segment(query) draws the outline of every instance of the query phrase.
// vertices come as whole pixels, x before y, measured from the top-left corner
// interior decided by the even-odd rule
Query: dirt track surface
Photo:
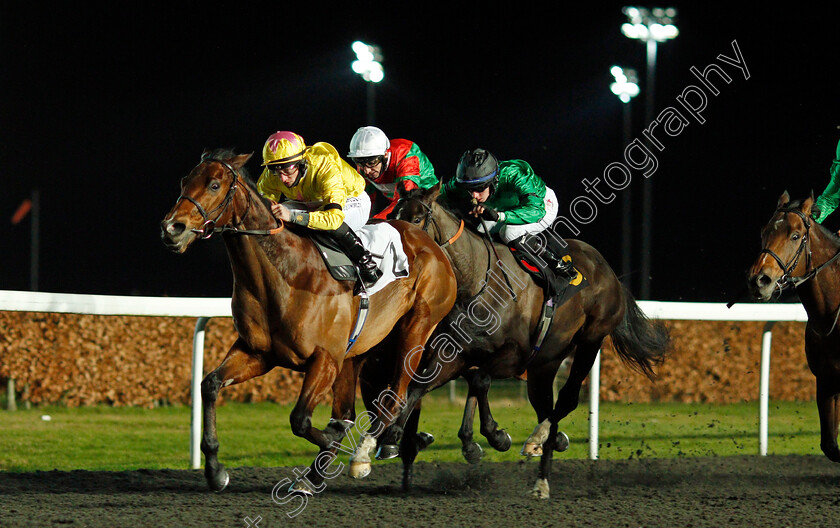
[[[616,461],[554,460],[550,500],[535,500],[527,495],[536,477],[537,463],[417,464],[416,490],[408,494],[400,492],[400,465],[376,463],[369,478],[353,482],[345,473],[327,482],[327,489],[310,499],[302,512],[292,519],[286,514],[302,504],[298,498],[282,505],[272,501],[272,489],[280,480],[295,478],[291,468],[232,468],[230,486],[220,494],[207,492],[201,471],[178,470],[111,472],[74,472],[0,473],[0,527],[66,526],[79,527],[201,527],[354,526],[358,527],[445,526],[517,527],[522,526],[673,527],[819,527],[840,525],[840,467],[819,456],[748,457],[655,459]]]

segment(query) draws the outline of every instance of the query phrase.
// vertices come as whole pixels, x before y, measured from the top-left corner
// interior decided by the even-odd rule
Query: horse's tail
[[[670,344],[670,338],[669,331],[661,320],[650,320],[642,311],[628,289],[622,284],[622,290],[626,309],[623,320],[610,335],[613,346],[622,361],[633,369],[644,374],[652,380],[656,377],[652,367],[663,362],[665,354]]]

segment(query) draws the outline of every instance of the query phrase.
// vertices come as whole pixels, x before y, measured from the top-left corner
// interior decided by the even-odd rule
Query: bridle
[[[436,230],[441,233],[440,227],[434,219],[431,206],[427,204],[423,201],[417,198],[409,197],[401,197],[398,201],[395,209],[400,206],[400,202],[408,202],[412,201],[417,203],[423,207],[425,211],[423,218],[423,223],[422,227],[423,231],[428,233],[428,227],[430,223],[433,224]],[[465,226],[463,219],[460,219],[460,224],[458,229],[454,235],[439,245],[441,248],[445,248],[455,242],[463,233]]]
[[[179,196],[176,205],[183,199],[193,204],[204,220],[200,229],[193,228],[192,232],[196,233],[203,239],[208,239],[215,233],[233,232],[238,234],[267,235],[275,234],[281,231],[285,225],[280,220],[278,227],[267,230],[247,230],[228,225],[217,226],[217,222],[227,210],[239,188],[240,172],[225,160],[208,157],[202,157],[200,164],[217,162],[221,164],[232,177],[232,181],[224,198],[221,203],[208,212],[204,209],[200,203],[191,197],[183,194]],[[245,192],[247,200],[246,208],[239,221],[240,225],[247,218],[251,207],[251,193]],[[209,217],[218,211],[214,218]]]
[[[812,254],[810,244],[810,237],[811,219],[800,210],[793,208],[778,208],[777,213],[792,213],[800,217],[805,227],[805,233],[801,240],[799,245],[789,264],[785,264],[783,260],[774,252],[768,248],[762,248],[760,254],[769,254],[783,270],[783,275],[777,280],[776,285],[780,294],[788,287],[796,288],[814,277],[821,271],[840,257],[840,250],[824,263],[812,269]],[[791,276],[804,252],[806,256],[806,273],[798,278]],[[825,335],[830,334],[834,329],[840,315],[840,308],[839,306],[834,315],[832,326]]]
[[[428,227],[430,223],[434,225],[436,230],[442,235],[442,231],[433,216],[432,207],[422,200],[412,197],[401,197],[398,201],[395,210],[399,207],[401,202],[408,202],[412,201],[421,205],[425,209],[423,226],[422,227],[423,231],[428,233]],[[485,237],[482,239],[488,251],[488,268],[486,273],[489,274],[492,264],[490,253],[492,251],[499,263],[501,260],[489,235],[486,228],[484,229]],[[445,248],[453,243],[463,234],[465,227],[464,219],[460,219],[459,228],[455,234],[444,242],[439,244],[440,248]],[[508,288],[514,301],[518,299],[505,270],[502,267],[502,273]],[[481,289],[473,298],[477,297],[483,293],[490,281],[486,279]]]
[[[761,249],[760,254],[768,254],[776,261],[783,271],[783,275],[777,280],[776,284],[780,292],[789,287],[795,288],[804,282],[814,277],[819,270],[826,264],[815,270],[811,270],[801,277],[793,277],[791,276],[804,252],[806,253],[806,270],[811,267],[811,259],[812,257],[809,238],[811,225],[810,219],[803,213],[797,209],[793,208],[780,208],[775,212],[784,214],[792,213],[800,217],[805,227],[805,233],[800,242],[799,246],[790,261],[786,264],[777,253],[766,247]]]

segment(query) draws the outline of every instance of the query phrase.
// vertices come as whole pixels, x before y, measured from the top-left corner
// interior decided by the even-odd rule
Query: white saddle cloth
[[[355,231],[364,246],[372,255],[379,268],[383,273],[382,277],[372,286],[367,289],[368,294],[372,295],[382,289],[394,280],[407,277],[409,273],[409,262],[404,250],[400,233],[388,223],[382,222],[374,224],[368,224]]]

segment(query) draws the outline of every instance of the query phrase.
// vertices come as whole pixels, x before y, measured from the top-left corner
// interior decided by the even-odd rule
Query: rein
[[[214,233],[232,233],[246,235],[275,235],[284,229],[284,223],[280,219],[278,227],[265,230],[254,230],[242,229],[229,225],[217,226],[217,222],[231,204],[239,187],[240,172],[224,160],[213,158],[202,158],[201,163],[219,162],[232,175],[232,182],[222,202],[208,213],[193,197],[181,194],[175,204],[185,200],[193,204],[201,215],[204,221],[201,229],[191,229],[203,239],[209,239]],[[241,224],[247,217],[251,207],[251,195],[246,191],[247,204],[246,209],[239,222]],[[212,220],[208,217],[217,211],[219,212]]]
[[[433,216],[432,206],[417,198],[405,197],[399,199],[398,203],[404,201],[413,201],[419,204],[425,209],[424,220],[422,228],[424,232],[428,232],[428,227],[431,222],[439,233],[443,233]],[[485,227],[485,237],[481,237],[487,248],[488,246],[488,268],[485,274],[489,275],[492,264],[491,260],[489,256],[490,250],[495,255],[497,262],[501,262],[500,258],[482,220],[482,226]],[[465,228],[465,223],[463,219],[459,219],[460,223],[457,232],[447,240],[439,245],[441,248],[445,248],[458,240],[463,233]],[[507,286],[513,298],[514,302],[518,300],[517,296],[511,285],[505,269],[500,268]],[[485,280],[483,286],[479,292],[471,298],[474,299],[481,295],[488,286],[489,281]]]

